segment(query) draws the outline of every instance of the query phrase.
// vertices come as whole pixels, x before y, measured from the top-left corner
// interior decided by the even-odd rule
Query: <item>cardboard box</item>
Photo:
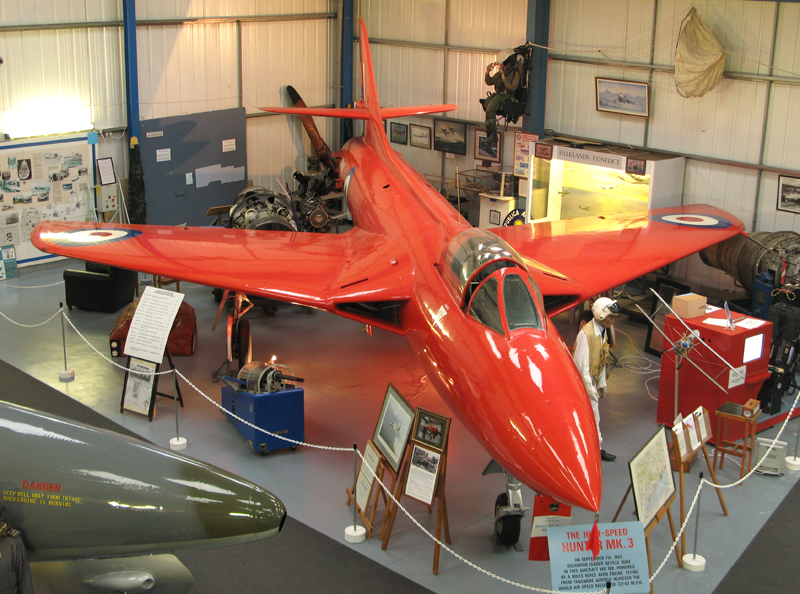
[[[694,318],[705,314],[705,307],[708,299],[704,296],[693,293],[673,296],[671,307],[679,317],[686,319]]]

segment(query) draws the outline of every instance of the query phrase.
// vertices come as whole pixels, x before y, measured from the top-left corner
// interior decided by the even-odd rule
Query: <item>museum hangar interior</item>
[[[70,304],[65,269],[84,271],[85,263],[40,252],[28,239],[35,225],[63,221],[208,226],[241,227],[252,233],[353,234],[343,182],[337,183],[298,117],[270,114],[258,108],[296,104],[288,85],[316,108],[347,106],[361,98],[358,19],[366,23],[380,106],[454,105],[455,111],[390,118],[384,126],[389,145],[478,230],[521,223],[556,227],[561,219],[595,217],[609,225],[613,215],[651,208],[711,205],[761,241],[757,248],[745,240],[676,262],[609,290],[621,306],[607,396],[600,404],[603,445],[617,460],[603,463],[599,523],[637,521],[629,466],[663,425],[664,384],[657,335],[635,305],[653,312],[652,285],[665,297],[685,292],[703,297],[710,306],[730,302],[735,320],[772,318],[756,304],[766,295],[793,310],[800,161],[789,140],[800,134],[800,53],[794,41],[800,22],[800,4],[789,2],[602,2],[590,0],[490,3],[444,0],[433,2],[275,2],[210,5],[182,2],[40,2],[35,9],[4,2],[0,41],[0,108],[4,279],[0,283],[6,384],[50,395],[39,383],[17,384],[16,368],[145,440],[168,449],[173,438],[186,438],[185,454],[261,485],[282,500],[292,522],[260,550],[244,544],[178,556],[194,575],[193,591],[349,590],[353,587],[446,592],[555,587],[549,561],[529,560],[532,510],[519,521],[521,551],[494,543],[497,497],[507,489],[503,474],[482,474],[491,458],[476,432],[438,393],[436,380],[403,335],[385,330],[385,318],[365,325],[363,311],[344,317],[302,306],[259,300],[230,331],[224,327],[237,299],[220,304],[221,289],[243,287],[175,280],[144,262],[133,282],[180,292],[197,316],[190,355],[174,356],[184,406],[177,413],[170,397],[155,398],[153,419],[120,406],[127,396],[125,357],[113,356],[108,334],[135,290],[126,284],[122,304],[112,312],[76,301],[60,325],[59,304]],[[780,475],[754,473],[741,485],[724,490],[725,516],[716,493],[708,485],[686,529],[686,551],[706,558],[702,573],[679,568],[666,521],[653,526],[648,538],[658,591],[723,592],[749,583],[752,591],[776,591],[793,579],[777,556],[792,549],[782,533],[798,521],[788,510],[772,514],[791,495],[799,473],[783,468]],[[442,550],[434,576],[434,541],[419,528],[436,533],[439,497],[431,507],[406,495],[385,550],[378,535],[386,509],[379,503],[372,537],[358,544],[345,543],[354,516],[345,491],[353,485],[353,443],[362,451],[376,435],[389,383],[409,405],[450,421],[446,453],[447,520],[453,553]],[[284,373],[304,378],[303,441],[308,444],[259,454],[220,412],[224,385],[217,373],[235,373],[249,337],[253,360],[280,364]],[[480,100],[496,90],[485,81],[487,66],[507,57],[527,73],[522,117],[501,119],[494,144]],[[681,36],[695,19],[716,37],[717,46],[704,48],[713,84],[700,91],[678,78]],[[762,398],[757,438],[775,439],[798,391],[791,388]],[[369,124],[315,116],[320,135],[334,151]],[[571,347],[578,331],[575,307],[553,316],[550,327]],[[717,472],[718,484],[733,484],[748,461],[729,456]],[[706,464],[701,455],[685,476],[686,509],[691,504]],[[615,264],[584,250],[573,255],[610,274]],[[260,268],[292,277],[290,267],[254,260],[246,264],[256,276]],[[596,514],[574,506],[570,524],[591,527]],[[790,421],[780,437],[792,457],[798,424]],[[197,256],[210,269],[231,255],[214,250]],[[37,591],[60,591],[49,585],[34,561]],[[28,394],[21,388],[2,398],[25,405]],[[535,491],[522,485],[523,502],[532,509]],[[157,390],[172,394],[172,376],[163,376]],[[748,396],[759,394],[763,379],[746,383]],[[265,258],[296,263],[287,253],[274,252]],[[774,367],[767,344],[756,358]],[[679,499],[668,506],[679,525]],[[83,286],[91,301],[101,291]],[[721,390],[712,402],[729,400]]]

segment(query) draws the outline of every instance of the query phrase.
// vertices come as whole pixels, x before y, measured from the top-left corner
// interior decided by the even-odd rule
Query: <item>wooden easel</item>
[[[675,498],[675,494],[673,493],[663,507],[657,513],[655,517],[645,529],[645,536],[648,564],[648,571],[650,576],[652,576],[652,568],[649,535],[653,529],[663,518],[666,513],[671,533],[671,537],[674,543],[676,535],[674,524],[670,509],[671,504]],[[676,543],[674,548],[679,568],[683,568],[681,554],[679,551],[680,546]],[[650,592],[653,593],[653,586],[651,581],[650,586]]]
[[[648,565],[648,570],[651,577],[652,575],[651,553],[650,549],[649,534],[658,523],[663,519],[664,515],[667,516],[673,542],[675,541],[676,535],[673,519],[671,513],[670,507],[675,498],[674,492],[670,497],[656,514],[644,531],[645,536]],[[632,490],[632,484],[629,485],[612,521],[616,521],[628,496]],[[682,561],[680,548],[680,544],[676,543],[674,548],[678,564],[682,569]],[[650,588],[650,592],[653,593],[653,587],[651,582]]]
[[[379,459],[374,471],[375,475],[370,483],[370,488],[367,500],[366,509],[362,509],[354,500],[355,485],[346,488],[347,499],[346,503],[348,506],[353,502],[357,507],[357,511],[362,520],[366,529],[366,537],[370,539],[375,523],[375,518],[380,497],[382,496],[385,508],[388,500],[382,488],[376,488],[376,478],[383,482],[384,473],[387,469],[393,478],[392,487],[394,486],[397,476],[388,465],[384,457],[376,447],[372,445],[378,455]],[[364,461],[363,458],[359,466],[358,475],[360,475]],[[384,514],[384,520],[382,525],[381,536],[385,522],[386,514]]]
[[[433,501],[438,500],[436,529],[435,534],[437,540],[441,541],[442,528],[444,528],[446,544],[451,544],[445,492],[445,482],[447,457],[446,450],[442,453],[437,475],[435,491]],[[433,505],[410,496],[405,493],[411,462],[404,453],[404,462],[396,484],[396,488],[393,492],[395,498],[398,503],[403,495],[410,499],[423,503],[431,514]],[[398,508],[398,504],[391,502],[390,506],[391,510],[384,519],[385,527],[382,527],[381,533],[383,538],[382,549],[386,551]],[[433,574],[438,575],[440,551],[440,544],[436,542],[434,549]],[[413,441],[411,447],[415,446]]]
[[[671,446],[674,450],[676,460],[681,460],[678,465],[679,475],[680,511],[680,525],[682,526],[685,520],[684,469],[684,465],[697,453],[698,449],[692,451],[682,452],[679,451],[679,442],[674,438],[675,427],[673,427],[673,442]],[[710,440],[712,436],[709,416],[707,410],[703,408],[703,416],[706,436],[703,439],[698,429],[697,438],[700,443],[700,450],[702,450],[711,476],[715,485],[718,483],[713,465],[705,444]],[[724,515],[729,515],[720,487],[715,487]],[[680,547],[681,556],[686,553],[685,542],[685,531],[681,534]],[[682,429],[684,432],[684,443],[688,444],[688,432],[690,429],[683,424]]]

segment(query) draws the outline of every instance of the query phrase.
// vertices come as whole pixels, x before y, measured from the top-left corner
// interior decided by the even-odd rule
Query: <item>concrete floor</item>
[[[258,307],[246,316],[251,320],[255,360],[267,360],[274,355],[305,380],[305,430],[307,443],[348,448],[357,443],[362,450],[374,429],[388,381],[413,404],[449,416],[450,412],[430,386],[403,337],[376,330],[370,337],[361,325],[329,314],[285,305],[272,317]],[[269,489],[282,499],[293,517],[343,543],[344,530],[352,521],[352,509],[345,504],[345,490],[353,481],[353,454],[306,447],[255,455],[212,402],[219,402],[221,384],[212,382],[211,375],[225,357],[224,326],[210,331],[217,307],[209,288],[183,283],[182,291],[197,313],[199,336],[195,356],[176,358],[176,365],[209,399],[184,384],[182,388],[186,406],[180,412],[180,435],[189,439],[186,454],[230,470]],[[99,356],[68,325],[66,337],[68,365],[75,370],[75,382],[60,384],[57,372],[65,366],[60,323],[58,317],[41,327],[23,328],[1,319],[0,358],[83,403],[147,439],[167,448],[176,431],[172,400],[160,400],[153,423],[138,414],[119,412],[124,372]],[[455,418],[450,433],[447,484],[448,510],[453,549],[471,562],[504,578],[547,590],[551,585],[549,563],[528,561],[526,532],[531,528],[530,516],[522,520],[524,552],[494,552],[490,541],[495,497],[504,489],[502,475],[480,476],[490,458]],[[753,476],[746,484],[724,491],[730,515],[725,518],[712,491],[706,487],[701,502],[701,527],[698,552],[707,558],[707,569],[701,574],[679,569],[673,555],[653,583],[658,593],[711,592],[799,477],[795,471],[779,477]],[[604,487],[600,522],[610,522],[629,484],[628,462],[656,431],[657,373],[635,374],[618,368],[610,375],[609,397],[600,404],[605,449],[619,456],[616,462],[603,463]],[[398,515],[388,550],[382,551],[377,537],[351,547],[436,592],[492,591],[510,592],[519,590],[471,568],[443,550],[438,577],[432,574],[433,542],[406,518]],[[60,281],[65,264],[46,270],[37,270],[0,283],[0,312],[20,324],[40,324],[58,310],[64,285],[47,286]],[[67,314],[79,331],[104,355],[109,355],[108,334],[117,315],[74,310]],[[634,357],[643,346],[646,328],[621,316],[616,357]],[[654,568],[669,554],[670,531],[664,522],[650,534]],[[414,517],[431,532],[435,529],[435,516],[420,504],[403,500]],[[574,339],[575,329],[563,315],[554,321],[568,344]],[[737,480],[740,470],[733,460],[718,474],[721,483]],[[686,498],[693,497],[698,483],[698,465],[687,478]],[[573,509],[573,525],[592,523],[591,512]],[[621,521],[635,520],[631,497],[622,509]],[[798,422],[792,421],[782,439],[793,444]],[[533,492],[525,488],[526,504],[533,505]],[[776,427],[760,434],[771,438],[778,432]],[[695,531],[693,519],[688,531],[690,545]],[[168,379],[161,388],[170,392]],[[678,517],[677,502],[671,510]]]

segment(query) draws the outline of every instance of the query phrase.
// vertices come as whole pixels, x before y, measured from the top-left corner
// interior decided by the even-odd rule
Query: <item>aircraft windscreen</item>
[[[498,295],[498,291],[499,285],[495,277],[491,277],[478,289],[470,304],[469,313],[476,319],[484,325],[502,335],[505,333],[500,315]]]
[[[516,274],[506,275],[503,281],[503,301],[509,332],[522,328],[529,328],[542,329],[542,322],[532,296],[522,277]]]
[[[442,270],[444,275],[463,304],[468,304],[471,291],[494,270],[505,267],[517,267],[525,269],[521,259],[516,252],[496,235],[487,231],[477,228],[473,228],[464,231],[455,237],[449,245],[444,255]]]

